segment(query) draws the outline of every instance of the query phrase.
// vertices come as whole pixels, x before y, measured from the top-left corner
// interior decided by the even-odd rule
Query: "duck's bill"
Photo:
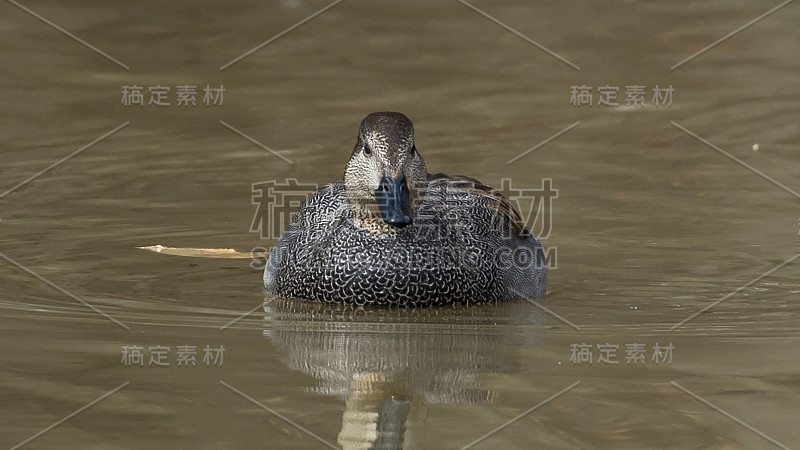
[[[411,202],[405,175],[398,178],[392,178],[385,176],[382,180],[379,186],[375,191],[376,201],[384,221],[388,224],[401,228],[412,223],[411,212]]]

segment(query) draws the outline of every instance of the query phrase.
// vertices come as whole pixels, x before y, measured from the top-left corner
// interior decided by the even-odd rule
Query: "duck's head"
[[[344,181],[348,198],[356,213],[356,219],[365,227],[374,231],[391,231],[410,225],[414,220],[417,196],[427,181],[427,171],[424,161],[418,153],[414,141],[414,130],[412,122],[403,114],[395,112],[377,112],[369,115],[361,122],[357,141],[345,170]]]

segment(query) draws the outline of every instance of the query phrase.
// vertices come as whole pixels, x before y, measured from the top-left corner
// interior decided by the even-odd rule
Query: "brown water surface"
[[[484,437],[474,448],[751,448],[800,447],[800,259],[781,265],[800,253],[800,158],[800,73],[799,4],[791,3],[672,71],[671,67],[779,4],[752,1],[472,2],[478,8],[575,65],[579,71],[459,2],[342,2],[220,71],[221,67],[329,4],[322,2],[58,2],[39,0],[22,5],[128,66],[128,71],[11,3],[0,4],[0,134],[0,446],[40,448],[324,448],[326,444],[351,448],[460,448]],[[265,305],[260,273],[248,260],[167,255],[139,250],[140,245],[248,250],[275,243],[250,231],[256,208],[251,202],[252,183],[293,178],[308,184],[340,179],[361,117],[375,110],[402,110],[416,123],[417,144],[431,171],[470,175],[498,188],[507,177],[519,188],[538,188],[546,177],[559,192],[551,207],[552,228],[543,245],[558,255],[550,274],[550,294],[540,302],[422,310],[374,310],[270,300]],[[125,106],[120,102],[122,86],[148,86],[170,86],[169,106]],[[626,108],[626,85],[646,86],[646,107]],[[176,106],[176,88],[182,85],[199,86],[195,107]],[[592,87],[593,106],[572,106],[569,91],[580,84]],[[127,125],[21,187],[5,192],[123,124]],[[124,346],[144,346],[144,365],[132,368],[122,363]],[[226,88],[221,107],[202,104],[204,86]],[[617,107],[598,105],[598,86],[618,87]],[[673,86],[672,105],[651,105],[654,86]],[[168,368],[150,365],[150,346],[169,347]],[[592,364],[571,362],[573,344],[591,345]],[[178,346],[197,346],[195,366],[178,365]],[[626,364],[627,344],[644,344],[645,362]],[[203,363],[205,347],[225,349],[223,363]],[[615,365],[598,360],[606,343],[618,346]],[[574,127],[513,163],[506,162],[579,121]],[[671,346],[671,363],[653,360],[654,346]],[[293,161],[292,165],[236,133],[221,121]],[[721,302],[674,329],[675,325],[722,298]]]

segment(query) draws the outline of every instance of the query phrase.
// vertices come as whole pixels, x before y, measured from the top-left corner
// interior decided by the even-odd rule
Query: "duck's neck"
[[[388,224],[384,221],[376,203],[374,201],[370,202],[362,197],[348,195],[348,199],[353,213],[353,220],[357,226],[375,235],[389,235],[396,232],[397,228]]]
[[[352,213],[353,219],[357,226],[376,235],[388,235],[396,233],[399,229],[396,227],[385,222],[376,202],[374,196],[364,193],[356,193],[352,192],[345,187],[345,190]],[[418,184],[409,187],[412,223],[417,220],[419,207],[427,187],[427,182],[422,186]]]

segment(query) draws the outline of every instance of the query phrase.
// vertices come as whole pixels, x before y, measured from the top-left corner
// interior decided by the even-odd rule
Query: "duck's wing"
[[[482,183],[476,179],[467,176],[459,175],[448,175],[444,173],[427,174],[429,183],[445,183],[449,192],[456,191],[471,196],[476,196],[480,204],[491,209],[498,214],[517,236],[525,236],[531,233],[526,226],[524,221],[518,212],[498,190]]]

